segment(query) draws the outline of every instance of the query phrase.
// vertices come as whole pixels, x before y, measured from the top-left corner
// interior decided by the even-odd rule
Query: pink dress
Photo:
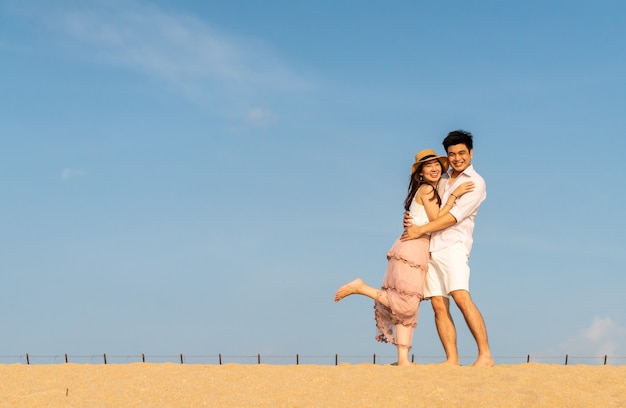
[[[400,324],[409,327],[416,327],[420,302],[423,298],[425,277],[428,268],[429,252],[429,237],[421,237],[417,239],[405,241],[396,240],[387,255],[388,264],[381,288],[377,296],[381,296],[382,292],[386,292],[390,307],[387,307],[376,300],[374,305],[377,330],[376,340],[382,342],[390,342],[394,345],[409,348],[412,346],[397,343],[395,332],[395,325]],[[421,225],[427,223],[428,219],[424,207],[413,201],[410,208],[410,212],[413,217],[415,224]]]

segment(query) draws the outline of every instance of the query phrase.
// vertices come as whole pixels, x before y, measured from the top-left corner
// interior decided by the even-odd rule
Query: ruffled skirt
[[[425,277],[428,269],[429,251],[429,238],[424,237],[406,241],[396,240],[387,255],[388,265],[378,297],[385,291],[390,307],[384,305],[376,300],[374,306],[377,331],[376,340],[382,342],[390,342],[395,345],[410,348],[410,345],[398,344],[396,339],[395,326],[399,324],[409,327],[416,327],[420,302],[423,298]]]

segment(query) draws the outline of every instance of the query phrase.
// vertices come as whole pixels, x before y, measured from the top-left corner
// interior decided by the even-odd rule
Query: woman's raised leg
[[[358,278],[340,287],[337,291],[334,297],[334,301],[337,302],[350,295],[355,294],[359,294],[370,298],[381,303],[389,308],[389,304],[386,291],[381,291],[366,284],[359,278]]]

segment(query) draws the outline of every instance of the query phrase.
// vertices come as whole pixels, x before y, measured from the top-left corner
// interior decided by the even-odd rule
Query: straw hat
[[[439,161],[442,167],[442,173],[448,171],[448,161],[447,157],[443,156],[438,156],[433,149],[426,149],[419,152],[415,155],[415,162],[412,167],[412,173],[414,173],[419,165],[428,161],[435,159]]]

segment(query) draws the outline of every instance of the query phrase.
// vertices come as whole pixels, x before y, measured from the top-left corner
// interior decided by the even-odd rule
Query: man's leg
[[[449,298],[441,296],[435,296],[431,298],[431,302],[435,316],[435,321],[438,334],[447,358],[443,364],[460,365],[457,348],[456,339],[456,331],[452,317],[450,313],[450,302]]]
[[[490,352],[486,328],[483,317],[478,309],[473,302],[468,291],[464,290],[457,290],[450,293],[459,308],[476,342],[478,349],[478,357],[472,366],[493,366],[494,362]]]

